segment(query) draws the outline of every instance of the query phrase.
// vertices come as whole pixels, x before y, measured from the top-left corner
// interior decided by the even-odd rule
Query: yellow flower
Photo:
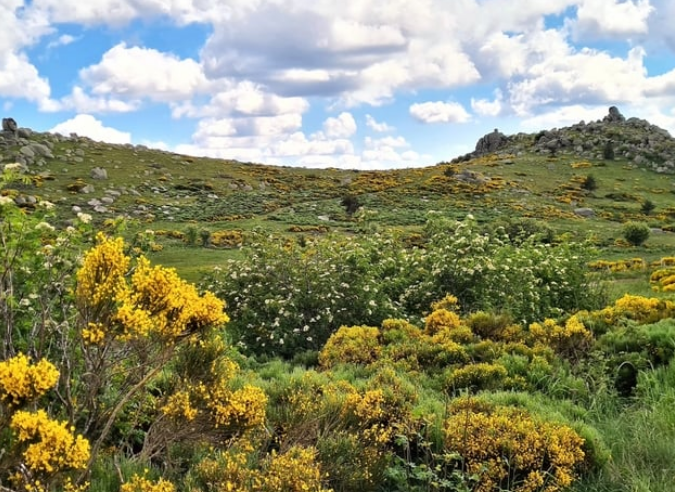
[[[55,385],[59,377],[59,372],[51,363],[44,359],[35,364],[30,364],[30,358],[21,353],[16,356],[0,363],[0,400],[11,405],[17,405],[26,401],[34,399],[42,395]]]
[[[69,469],[82,469],[86,468],[90,455],[89,442],[81,436],[74,436],[66,421],[60,422],[52,420],[43,409],[34,413],[23,411],[16,412],[12,417],[10,427],[16,434],[19,443],[29,443],[22,455],[22,459],[27,467],[33,471],[51,473]]]

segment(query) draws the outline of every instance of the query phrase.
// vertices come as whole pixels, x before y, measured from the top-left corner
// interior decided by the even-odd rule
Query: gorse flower
[[[22,460],[29,469],[35,472],[53,473],[70,469],[82,469],[86,468],[90,455],[89,442],[81,436],[75,436],[66,422],[58,422],[51,419],[43,409],[34,413],[23,411],[19,411],[14,414],[10,423],[10,429],[15,432],[18,442],[28,444],[22,454]]]
[[[55,385],[59,377],[59,371],[51,363],[44,359],[40,360],[35,364],[31,364],[29,357],[21,353],[16,356],[0,363],[0,402],[15,406],[34,399],[44,394]]]
[[[100,232],[97,236],[98,244],[85,255],[82,267],[77,273],[77,284],[76,294],[81,312],[88,323],[81,335],[87,344],[100,344],[108,333],[115,339],[124,341],[151,336],[158,336],[167,340],[201,330],[205,327],[221,325],[229,320],[223,309],[225,304],[209,292],[200,296],[195,286],[180,279],[175,270],[153,265],[144,257],[139,257],[130,278],[128,274],[131,268],[131,258],[124,253],[124,241],[120,238],[110,239]]]
[[[173,483],[160,477],[157,481],[153,481],[142,475],[134,474],[130,481],[123,483],[120,488],[120,492],[175,492],[175,487]]]

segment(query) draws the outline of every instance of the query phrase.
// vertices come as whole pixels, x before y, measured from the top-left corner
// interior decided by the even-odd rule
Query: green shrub
[[[651,213],[655,210],[656,206],[651,200],[647,199],[642,203],[640,211],[645,215],[651,215]]]
[[[632,246],[640,246],[650,237],[650,229],[646,223],[631,221],[624,224],[622,231],[623,236]]]
[[[592,175],[590,174],[583,178],[583,179],[581,183],[581,187],[585,190],[589,191],[593,191],[597,189],[598,188],[598,184],[596,178]]]

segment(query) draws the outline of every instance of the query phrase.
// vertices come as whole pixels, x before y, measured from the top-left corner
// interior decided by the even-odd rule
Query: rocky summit
[[[496,129],[479,139],[473,152],[455,158],[452,162],[458,163],[493,153],[517,156],[527,152],[531,152],[549,155],[575,155],[581,158],[612,160],[616,158],[623,158],[633,162],[640,167],[648,168],[660,173],[675,173],[675,140],[668,131],[650,123],[646,120],[633,117],[627,118],[613,105],[603,118],[588,123],[583,121],[567,127],[545,130],[532,134],[520,133],[508,136]]]

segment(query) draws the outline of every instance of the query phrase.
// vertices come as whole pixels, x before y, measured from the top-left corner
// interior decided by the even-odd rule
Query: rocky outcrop
[[[618,124],[622,123],[626,121],[625,117],[622,115],[616,106],[611,106],[609,109],[609,114],[604,117],[603,120],[604,123],[613,124]]]
[[[648,168],[660,173],[675,174],[675,139],[665,130],[642,119],[632,117],[626,118],[616,106],[612,106],[603,118],[588,122],[583,121],[567,127],[543,130],[535,134],[520,134],[506,136],[496,131],[484,136],[479,139],[474,152],[453,159],[453,163],[463,162],[487,154],[497,154],[507,156],[514,156],[532,152],[547,155],[572,155],[581,159],[629,160],[636,166]]]
[[[479,139],[476,145],[474,153],[478,156],[488,154],[496,151],[505,146],[508,142],[508,137],[502,133],[497,128],[494,131],[485,135]]]

